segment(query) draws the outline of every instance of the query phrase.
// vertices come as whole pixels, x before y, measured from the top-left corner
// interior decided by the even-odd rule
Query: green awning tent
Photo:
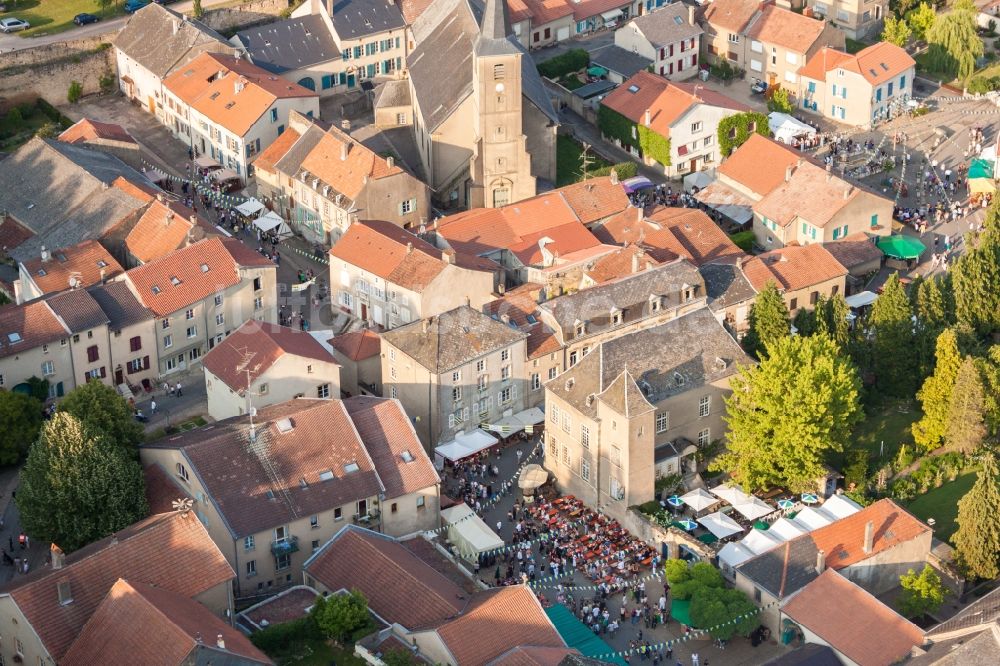
[[[918,239],[914,237],[900,234],[896,234],[889,236],[880,238],[877,242],[877,247],[887,256],[891,258],[898,259],[907,260],[919,258],[926,249],[926,246]]]
[[[608,74],[608,70],[606,68],[599,66],[595,65],[589,67],[587,71],[587,75],[598,77],[605,76]]]
[[[547,615],[562,639],[566,642],[567,646],[578,650],[584,657],[595,657],[615,652],[616,650],[599,637],[562,604],[555,604],[545,609]],[[619,656],[611,658],[601,658],[604,662],[626,666],[626,662]]]
[[[697,540],[705,544],[710,544],[714,543],[718,541],[718,537],[710,533],[705,533],[698,536]]]
[[[981,159],[975,159],[971,161],[968,174],[968,179],[985,178],[994,179],[994,172],[993,165],[989,160]]]
[[[681,624],[688,626],[693,626],[690,617],[690,600],[684,600],[672,599],[669,610],[671,618]]]

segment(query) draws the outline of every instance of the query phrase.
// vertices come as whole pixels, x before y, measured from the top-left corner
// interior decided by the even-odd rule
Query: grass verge
[[[31,28],[15,34],[25,37],[57,33],[76,28],[72,18],[81,13],[89,13],[99,16],[104,21],[124,14],[124,2],[116,1],[108,9],[107,13],[103,12],[99,0],[17,0],[16,5],[8,0],[7,4],[10,11],[0,14],[0,18],[14,17],[29,21]]]
[[[556,186],[560,187],[582,181],[582,171],[580,159],[584,147],[571,137],[560,134],[557,138],[557,173]],[[611,165],[599,157],[592,150],[588,153],[592,157],[592,161],[587,170],[591,172]]]
[[[933,528],[936,538],[949,543],[953,534],[958,528],[956,521],[958,509],[958,502],[973,486],[977,478],[977,471],[968,471],[959,476],[953,481],[947,482],[937,488],[932,489],[912,501],[906,508],[925,523],[928,518],[932,518],[936,521]]]

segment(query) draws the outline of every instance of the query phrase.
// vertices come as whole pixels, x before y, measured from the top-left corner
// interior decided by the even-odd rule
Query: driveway
[[[555,57],[573,49],[583,48],[590,53],[614,43],[614,32],[609,30],[599,32],[552,44],[529,52],[536,64]]]

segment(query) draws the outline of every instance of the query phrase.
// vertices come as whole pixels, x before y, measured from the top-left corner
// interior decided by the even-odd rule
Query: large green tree
[[[926,377],[933,372],[935,350],[937,338],[946,327],[954,324],[954,302],[951,286],[950,273],[943,276],[934,276],[919,280],[911,287],[910,292],[914,306],[914,313],[917,319],[917,342],[920,359],[920,375]]]
[[[936,345],[934,373],[926,379],[922,387],[917,393],[917,398],[922,405],[923,417],[912,425],[912,433],[917,446],[927,451],[937,448],[943,443],[948,424],[948,417],[950,409],[952,392],[962,361],[955,330],[950,328],[944,330],[938,337]]]
[[[959,501],[957,518],[958,528],[952,539],[957,551],[959,563],[969,576],[984,579],[992,579],[1000,575],[1000,482],[995,458],[991,452],[983,455],[977,481],[967,494]]]
[[[133,455],[137,455],[137,447],[144,439],[144,429],[135,419],[131,407],[115,389],[99,381],[90,381],[69,392],[59,405],[59,411],[73,415],[92,431],[106,437],[108,441],[120,445]]]
[[[868,323],[874,335],[872,347],[876,384],[883,393],[898,397],[912,396],[916,389],[917,377],[917,360],[912,351],[914,332],[912,305],[896,273],[893,273],[886,282],[881,295],[873,305]]]
[[[977,32],[977,10],[972,0],[957,0],[950,11],[938,17],[925,34],[929,45],[928,53],[933,67],[942,71],[954,71],[958,79],[964,83],[970,79],[974,71],[976,59],[984,54],[984,44]]]
[[[896,603],[900,613],[907,618],[918,618],[926,614],[936,612],[944,602],[946,592],[940,577],[931,565],[925,564],[923,570],[918,574],[912,569],[900,577],[900,583],[902,591]]]
[[[56,543],[67,553],[124,528],[146,516],[147,510],[143,474],[140,466],[125,449],[86,428],[81,421],[71,414],[57,413],[42,428],[39,438],[32,446],[21,474],[21,481],[16,499],[23,526],[29,535],[41,541]]]
[[[820,298],[816,305],[816,332],[829,336],[842,352],[847,351],[851,336],[851,332],[848,320],[849,309],[842,295],[835,295],[828,299]]]
[[[984,382],[984,402],[986,423],[989,431],[992,435],[996,435],[1000,430],[1000,345],[992,345],[988,350],[985,356],[977,359]]]
[[[340,642],[348,641],[355,631],[364,626],[369,620],[367,599],[359,590],[353,590],[349,593],[332,595],[325,598],[319,597],[312,609],[311,613],[320,629],[328,636]]]
[[[912,28],[903,20],[890,16],[885,18],[883,30],[881,37],[882,41],[891,43],[902,48],[908,42],[912,34]]]
[[[987,433],[985,422],[984,391],[979,369],[972,357],[967,357],[962,363],[956,376],[949,406],[945,436],[945,442],[948,449],[969,455],[981,445]]]
[[[743,368],[731,381],[733,392],[727,399],[728,450],[713,463],[713,469],[730,472],[743,487],[752,490],[781,486],[797,491],[811,487],[824,472],[824,462],[829,453],[843,451],[853,426],[863,417],[859,403],[860,382],[856,369],[827,336],[818,335],[810,337],[784,337],[768,347],[768,355],[758,366]]]
[[[936,21],[937,15],[932,6],[922,1],[919,6],[908,13],[906,17],[907,22],[912,30],[913,35],[915,39],[922,40],[926,39],[927,34]]]
[[[955,312],[958,322],[981,335],[987,335],[1000,328],[1000,290],[996,287],[1000,282],[1000,232],[989,218],[995,218],[999,204],[993,202],[988,213],[986,231],[976,236],[968,235],[966,253],[960,257],[951,271],[955,305]]]
[[[692,622],[696,628],[706,628],[711,636],[716,639],[729,640],[735,635],[747,636],[760,624],[757,607],[745,593],[740,590],[723,587],[702,588],[692,597],[689,611]]]
[[[37,438],[42,421],[42,404],[33,397],[10,391],[0,391],[0,464],[7,465],[16,464],[26,454],[31,443]]]
[[[770,281],[757,296],[754,303],[751,307],[748,318],[749,328],[743,342],[747,351],[761,359],[765,354],[767,346],[790,335],[790,326],[789,313],[783,297],[774,282]]]

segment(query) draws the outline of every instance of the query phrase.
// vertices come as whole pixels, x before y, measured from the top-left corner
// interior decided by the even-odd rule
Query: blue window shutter
[[[874,227],[878,225],[878,214],[872,214],[870,223],[871,227]]]
[[[816,91],[816,83],[814,82],[809,82],[808,85],[808,92],[811,93],[815,93]]]
[[[905,75],[900,77],[900,81],[899,84],[900,90],[901,90],[905,89],[906,85],[906,77]]]
[[[880,87],[876,89],[876,101],[879,102],[882,100],[882,88]]]

